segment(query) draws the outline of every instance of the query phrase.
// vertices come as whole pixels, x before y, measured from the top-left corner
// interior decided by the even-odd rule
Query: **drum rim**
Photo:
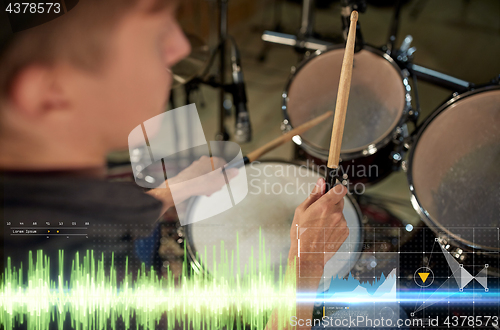
[[[341,159],[346,160],[350,160],[375,154],[378,150],[389,144],[398,128],[402,126],[407,120],[408,113],[411,109],[411,87],[408,80],[409,74],[406,69],[402,70],[397,64],[394,59],[384,52],[371,46],[365,45],[362,49],[381,57],[391,64],[401,78],[403,86],[405,99],[403,108],[400,117],[394,126],[388,130],[386,134],[381,136],[377,142],[346,152],[341,152]],[[291,85],[299,72],[311,61],[317,57],[328,52],[344,48],[343,44],[329,47],[325,51],[318,50],[309,57],[303,60],[292,72],[289,77],[282,94],[282,112],[284,117],[282,130],[287,130],[293,128],[288,115],[288,93]],[[325,149],[319,148],[313,145],[299,136],[301,142],[297,143],[294,139],[295,143],[307,151],[314,156],[326,160],[328,156],[325,153]]]
[[[427,226],[439,237],[442,237],[443,232],[449,240],[453,240],[458,246],[467,249],[481,250],[485,252],[499,252],[500,248],[479,245],[459,237],[455,234],[446,228],[438,221],[432,218],[426,209],[422,205],[419,199],[414,185],[413,172],[414,153],[417,145],[428,126],[441,114],[454,104],[466,98],[485,92],[497,90],[500,90],[500,85],[492,85],[483,87],[465,92],[461,94],[455,95],[440,106],[424,121],[418,129],[417,133],[413,139],[413,143],[408,156],[407,177],[410,193],[411,203],[414,209]]]
[[[193,241],[191,233],[189,229],[190,225],[182,226],[184,234],[184,243],[186,247],[187,257],[188,257],[192,267],[194,266],[196,271],[200,272],[205,270],[205,268],[201,263],[196,257],[196,252],[198,252],[192,244]],[[354,208],[359,220],[360,236],[360,245],[359,251],[356,251],[358,256],[353,264],[353,267],[358,262],[362,252],[363,252],[364,232],[363,219],[363,215],[359,206],[359,205],[353,196],[349,192],[346,196],[349,200]],[[280,163],[299,166],[304,165],[299,162],[286,161],[273,159],[260,160],[259,163]],[[200,196],[195,196],[197,197],[191,198],[186,209],[186,217],[191,213],[192,207],[195,202]],[[309,167],[308,168],[309,170],[317,172],[321,175],[324,175],[323,170],[317,171]],[[211,272],[206,268],[207,273]]]

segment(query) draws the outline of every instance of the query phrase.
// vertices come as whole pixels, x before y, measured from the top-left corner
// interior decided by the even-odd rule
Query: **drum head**
[[[215,260],[219,263],[221,242],[230,255],[233,250],[236,256],[237,247],[236,234],[239,238],[239,256],[242,268],[247,263],[252,252],[255,259],[259,254],[259,229],[265,245],[266,258],[275,268],[277,275],[280,264],[285,271],[290,245],[290,229],[296,207],[308,197],[320,175],[305,167],[287,163],[269,162],[255,162],[246,167],[249,189],[247,197],[234,207],[221,214],[200,222],[186,226],[188,243],[193,257],[196,252],[203,256],[206,247],[207,253],[207,259],[203,261],[202,267],[207,267],[209,272],[213,272],[214,263],[213,252],[214,245],[218,252]],[[344,214],[350,229],[350,235],[339,251],[344,252],[361,252],[361,224],[359,211],[354,201],[347,197],[345,201]],[[353,253],[353,257],[349,260],[337,261],[334,256],[327,265],[329,279],[334,275],[345,276],[355,263],[360,253]],[[191,204],[188,213],[188,217],[194,215],[211,203],[211,197],[197,197]],[[234,271],[242,273],[242,269],[238,270],[235,259]]]
[[[420,133],[410,159],[409,180],[417,210],[432,228],[445,232],[457,240],[471,247],[478,247],[488,250],[498,250],[498,232],[490,227],[499,228],[500,222],[500,88],[470,94],[455,101],[449,102],[435,112],[438,114],[427,121]],[[489,229],[482,231],[480,227]]]
[[[368,50],[364,49],[354,55],[354,60],[351,87],[342,144],[342,153],[348,153],[362,151],[372,144],[377,144],[387,137],[396,127],[402,116],[405,105],[405,89],[402,81],[401,72],[397,69],[386,59]],[[293,77],[287,92],[288,97],[286,109],[291,125],[295,127],[304,123],[330,110],[335,111],[340,74],[344,53],[344,48],[332,50],[312,58],[302,66]],[[315,148],[325,150],[326,155],[329,148],[333,123],[333,118],[320,124],[302,135],[303,142]]]

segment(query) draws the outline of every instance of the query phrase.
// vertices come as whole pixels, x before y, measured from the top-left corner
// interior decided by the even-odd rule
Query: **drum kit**
[[[352,252],[352,258],[337,260],[335,256],[326,264],[325,275],[343,277],[351,273],[359,275],[371,269],[373,246],[363,241],[370,229],[379,225],[372,222],[361,212],[355,192],[358,185],[375,185],[397,170],[406,171],[412,205],[427,227],[432,230],[437,241],[461,263],[466,262],[468,250],[487,258],[499,259],[500,245],[498,229],[500,209],[500,75],[481,87],[415,64],[409,35],[398,50],[394,47],[400,8],[396,8],[388,44],[381,47],[374,47],[364,43],[359,28],[357,35],[358,48],[354,56],[351,91],[341,151],[341,169],[353,194],[346,196],[344,213],[351,233],[339,252]],[[178,239],[184,243],[194,269],[213,271],[215,255],[202,262],[196,255],[207,247],[218,246],[222,240],[227,250],[239,250],[241,256],[248,257],[259,244],[259,230],[265,238],[266,249],[272,250],[271,262],[277,267],[285,263],[290,243],[290,227],[296,207],[307,198],[310,190],[295,189],[302,186],[311,187],[323,173],[316,169],[326,164],[333,118],[329,117],[313,129],[294,137],[296,162],[270,161],[245,164],[249,190],[246,199],[228,211],[204,221],[179,228]],[[312,38],[307,34],[312,1],[304,0],[305,11],[302,32],[295,36],[265,31],[263,41],[292,45],[306,57],[294,68],[282,94],[283,121],[281,127],[284,133],[335,108],[340,69],[344,55],[344,45],[334,45]],[[453,96],[417,125],[420,113],[417,86],[418,79],[452,90]],[[395,252],[412,237],[409,233],[407,237],[385,237],[385,248],[376,248],[378,252]],[[189,218],[211,203],[210,197],[198,197],[191,200],[186,212]],[[342,17],[349,16],[353,9],[367,8],[362,1],[342,0]],[[292,193],[287,192],[274,187],[291,187]],[[490,274],[500,275],[500,270],[491,269]],[[304,162],[321,166],[304,167]],[[266,175],[266,173],[286,173],[278,175]],[[397,223],[388,227],[399,229]]]

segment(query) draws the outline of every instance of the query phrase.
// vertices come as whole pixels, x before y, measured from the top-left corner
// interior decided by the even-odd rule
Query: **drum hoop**
[[[191,232],[189,229],[189,225],[185,225],[187,226],[183,226],[184,230],[184,242],[186,247],[186,251],[188,255],[189,261],[191,261],[191,265],[197,272],[201,272],[206,269],[201,263],[196,257],[197,252],[192,242],[194,243],[194,240],[192,239]],[[349,193],[346,195],[349,200],[354,208],[356,215],[358,216],[360,233],[360,247],[359,251],[353,251],[357,252],[358,256],[353,264],[353,268],[358,261],[363,251],[362,244],[365,235],[363,225],[363,215],[359,206],[359,205],[353,196]],[[281,160],[270,159],[259,161],[261,163],[279,163],[291,165],[298,165],[296,166],[305,165],[298,162],[285,161]],[[188,216],[193,208],[194,203],[199,196],[192,198],[188,203],[186,216]],[[324,175],[323,170],[316,171],[308,166],[309,170],[319,173],[320,175]],[[208,269],[205,270],[209,273],[210,273]]]
[[[411,108],[411,87],[408,80],[408,72],[402,71],[392,57],[380,50],[371,46],[365,45],[362,49],[381,57],[390,63],[394,69],[398,72],[402,80],[405,98],[405,104],[399,120],[394,127],[390,128],[376,143],[373,143],[358,151],[346,152],[341,153],[342,160],[350,160],[374,154],[375,152],[388,144],[393,140],[393,135],[407,120],[407,116]],[[284,119],[286,126],[293,128],[288,115],[288,92],[298,72],[306,66],[311,61],[317,57],[330,51],[336,50],[344,48],[343,44],[335,46],[329,47],[324,51],[318,50],[309,57],[302,61],[290,75],[284,89],[282,96],[282,110]],[[306,150],[311,151],[312,155],[326,160],[328,156],[323,149],[315,146],[306,141],[301,138],[300,146]]]
[[[421,218],[431,229],[438,237],[442,237],[443,232],[450,239],[454,241],[458,246],[468,250],[473,249],[482,250],[486,252],[499,252],[500,248],[483,246],[481,245],[475,244],[458,236],[446,228],[438,221],[432,218],[425,208],[421,204],[417,195],[414,185],[412,170],[415,150],[418,143],[428,126],[442,113],[448,109],[452,105],[465,98],[485,92],[495,90],[500,90],[500,85],[492,85],[490,86],[484,87],[466,92],[455,96],[450,99],[437,108],[421,125],[417,130],[417,134],[413,140],[413,145],[409,153],[408,159],[407,176],[411,197],[411,204]]]

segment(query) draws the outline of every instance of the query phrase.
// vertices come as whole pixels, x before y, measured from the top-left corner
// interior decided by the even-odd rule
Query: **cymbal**
[[[190,55],[179,62],[172,69],[173,79],[174,79],[172,88],[178,87],[187,83],[202,73],[208,64],[210,57],[210,50],[208,45],[203,42],[199,37],[188,34],[186,36],[191,46],[191,51]]]

